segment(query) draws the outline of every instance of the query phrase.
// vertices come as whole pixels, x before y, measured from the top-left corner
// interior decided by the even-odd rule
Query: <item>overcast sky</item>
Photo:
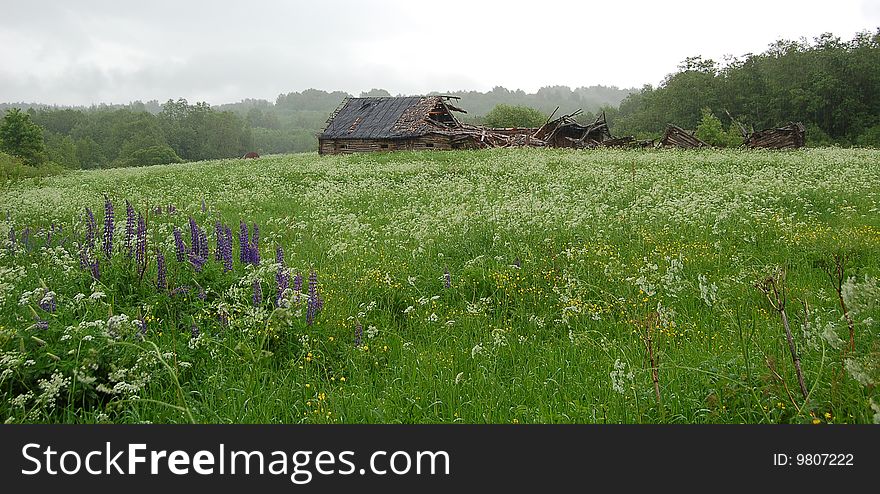
[[[360,1],[322,0],[314,2],[246,0],[183,1],[0,0],[0,102],[36,102],[54,104],[79,104],[177,98],[220,104],[247,98],[274,99],[279,93],[314,88],[358,93],[375,87],[406,94],[463,89],[488,90],[497,85],[532,92],[544,85],[641,87],[644,83],[656,85],[686,57],[699,54],[713,59],[762,51],[775,39],[811,38],[828,31],[849,40],[856,32],[880,27],[880,0],[790,1],[727,0],[722,2],[679,0],[635,1],[627,0],[483,1],[473,0],[413,1]]]

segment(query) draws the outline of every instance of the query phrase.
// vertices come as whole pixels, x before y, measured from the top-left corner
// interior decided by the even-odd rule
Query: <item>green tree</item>
[[[87,136],[76,140],[76,153],[77,159],[81,167],[85,169],[101,168],[103,164],[107,162],[107,158],[102,151],[100,146],[95,140]]]
[[[696,128],[696,137],[710,145],[720,147],[725,147],[728,140],[721,121],[713,113],[708,107],[701,110],[702,117]]]
[[[47,154],[52,161],[66,168],[76,169],[81,167],[77,155],[77,149],[74,140],[68,135],[63,136],[47,132],[45,141]]]
[[[33,166],[39,165],[45,161],[45,154],[42,128],[31,121],[30,116],[16,107],[7,112],[0,124],[0,150],[17,157],[21,158],[24,163]]]
[[[485,116],[484,121],[486,126],[500,128],[518,127],[522,128],[539,127],[546,122],[547,116],[537,110],[523,106],[514,106],[503,104],[499,104],[494,108]]]
[[[701,108],[725,108],[741,122],[757,130],[775,127],[791,122],[802,122],[807,128],[808,145],[820,145],[829,143],[870,145],[874,141],[870,129],[880,123],[880,29],[858,33],[850,42],[829,34],[823,34],[811,42],[780,40],[772,44],[765,52],[732,59],[719,69],[712,61],[694,57],[684,60],[677,73],[668,76],[658,88],[647,87],[631,95],[619,105],[620,112],[614,129],[616,134],[659,134],[668,122],[692,129],[701,118]],[[728,137],[735,134],[728,130]]]
[[[135,150],[126,157],[116,162],[120,166],[128,167],[137,166],[145,166],[174,163],[179,163],[183,161],[174,151],[169,145],[155,145]]]

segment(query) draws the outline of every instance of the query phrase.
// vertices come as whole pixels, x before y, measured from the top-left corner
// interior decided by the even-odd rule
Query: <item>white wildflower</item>
[[[718,286],[714,282],[709,284],[707,277],[702,274],[698,276],[699,283],[700,297],[706,305],[711,306],[716,302]]]
[[[378,331],[379,331],[377,327],[373,325],[369,325],[366,330],[365,333],[367,337],[371,339],[376,337],[378,335]]]
[[[632,370],[626,371],[626,363],[617,358],[614,364],[614,369],[610,372],[610,376],[612,384],[612,389],[623,396],[626,392],[626,385],[633,386],[634,375]]]

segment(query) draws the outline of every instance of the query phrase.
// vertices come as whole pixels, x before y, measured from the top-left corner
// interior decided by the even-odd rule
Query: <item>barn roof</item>
[[[461,126],[451,114],[450,109],[457,109],[446,104],[442,97],[436,96],[423,97],[419,96],[409,97],[379,97],[347,98],[329,119],[326,127],[319,137],[326,139],[372,139],[379,138],[388,139],[414,137],[436,132],[447,131]]]

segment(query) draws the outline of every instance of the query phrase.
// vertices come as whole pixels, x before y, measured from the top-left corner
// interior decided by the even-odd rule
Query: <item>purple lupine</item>
[[[96,258],[90,261],[90,269],[92,276],[96,281],[100,281],[100,269],[99,260]]]
[[[196,272],[201,272],[207,260],[194,252],[190,252],[189,259]]]
[[[47,230],[46,235],[46,244],[47,246],[51,246],[52,241],[52,237],[55,229],[55,225],[54,222],[50,225],[50,229]]]
[[[105,257],[109,259],[112,255],[114,228],[114,220],[115,220],[113,207],[112,203],[106,195],[104,197],[105,201],[104,208],[104,230],[102,247]]]
[[[289,288],[290,276],[288,272],[280,268],[276,274],[277,295],[276,296],[276,306],[280,307],[285,294]]]
[[[14,227],[10,227],[10,229],[8,235],[9,240],[10,244],[10,249],[14,251],[15,250],[16,240],[16,235]]]
[[[174,238],[175,242],[176,256],[176,260],[179,262],[185,262],[187,253],[187,248],[183,239],[182,234],[179,228],[175,226],[173,233]]]
[[[276,247],[276,251],[275,262],[280,265],[280,267],[284,268],[284,251],[282,246],[281,245],[277,245]]]
[[[48,321],[40,319],[37,319],[37,321],[34,325],[35,329],[46,330],[48,329]]]
[[[293,282],[294,298],[294,302],[299,302],[301,294],[302,289],[302,285],[303,279],[300,273],[297,273],[294,277]]]
[[[133,243],[135,234],[136,222],[135,210],[129,201],[126,199],[126,218],[125,241],[125,248],[127,257],[130,259],[133,254]]]
[[[246,223],[242,221],[240,224],[239,236],[240,256],[240,262],[244,264],[248,263],[250,259],[249,250],[250,252],[250,243],[248,239],[248,233],[249,235],[248,227]]]
[[[259,280],[254,280],[253,285],[253,293],[252,302],[255,307],[259,307],[262,302],[262,286]]]
[[[451,288],[451,276],[447,266],[445,270],[443,277],[444,283],[444,287],[448,289],[449,288]]]
[[[56,305],[55,292],[49,290],[42,298],[39,303],[39,307],[43,310],[47,312],[54,313],[56,310]]]
[[[230,272],[233,268],[232,236],[230,227],[224,227],[224,247],[222,255],[223,258],[224,272]]]
[[[223,258],[223,250],[222,246],[223,242],[223,225],[218,220],[215,224],[215,235],[217,247],[215,251],[215,260],[222,262]]]
[[[259,241],[259,229],[258,225],[254,222],[253,228],[253,232],[251,240],[250,259],[251,264],[255,265],[255,266],[260,264]]]
[[[144,316],[140,316],[134,320],[134,324],[137,328],[136,335],[143,340],[145,338],[147,330],[147,323]]]
[[[220,310],[218,313],[218,320],[222,327],[228,327],[229,323],[228,315],[225,310]]]
[[[204,214],[207,210],[206,204],[204,199],[202,199],[201,204],[201,210]]]
[[[157,249],[156,253],[157,271],[157,289],[160,291],[164,291],[167,287],[167,278],[165,258],[163,253]]]
[[[317,274],[315,271],[311,271],[309,276],[308,287],[307,309],[306,318],[307,325],[312,325],[318,310],[318,300],[317,285],[318,287],[317,278]]]
[[[362,340],[362,334],[363,328],[360,322],[357,322],[355,328],[355,335],[354,346],[358,348],[361,344]]]
[[[202,287],[200,287],[197,296],[199,300],[204,301],[205,301],[207,297],[206,290]]]
[[[90,261],[87,254],[85,249],[84,248],[79,251],[80,265],[83,270],[88,269],[90,266]]]
[[[191,326],[191,339],[195,339],[199,337],[200,333],[199,327],[193,322]]]
[[[93,213],[90,208],[86,207],[86,231],[85,244],[91,253],[94,249],[95,244],[96,226],[96,221]]]
[[[208,242],[206,232],[199,227],[198,235],[199,241],[199,255],[206,260],[210,257],[210,251]]]
[[[169,294],[172,296],[175,296],[181,294],[185,294],[189,292],[190,288],[189,286],[185,285],[178,287],[171,290]]]
[[[26,251],[30,251],[30,242],[31,232],[30,227],[26,227],[23,232],[22,235],[22,243],[25,248]]]
[[[142,214],[138,214],[136,234],[136,251],[135,255],[136,263],[141,273],[145,272],[146,266],[146,257],[145,253],[146,245],[146,224],[145,219]]]

